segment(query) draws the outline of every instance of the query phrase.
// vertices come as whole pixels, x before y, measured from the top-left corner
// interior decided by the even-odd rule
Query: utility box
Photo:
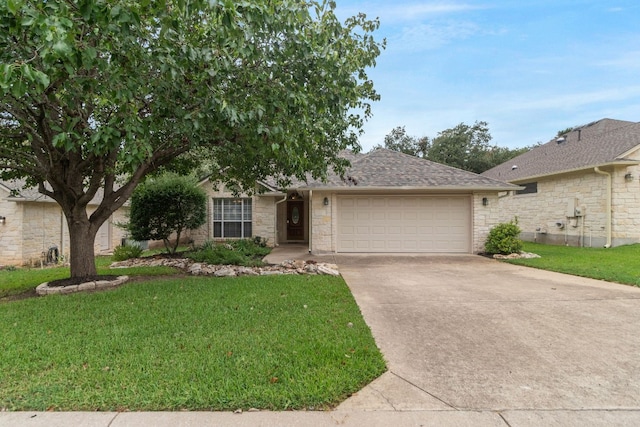
[[[567,203],[567,206],[566,217],[573,217],[577,216],[576,213],[576,207],[578,206],[577,199],[573,198],[570,198]]]

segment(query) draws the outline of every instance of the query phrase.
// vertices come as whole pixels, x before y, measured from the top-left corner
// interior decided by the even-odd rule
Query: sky
[[[390,0],[337,0],[336,13],[343,20],[362,11],[369,18],[379,17],[381,24],[375,35],[377,40],[387,39],[387,47],[378,58],[376,67],[367,71],[382,99],[372,104],[373,116],[366,124],[360,142],[365,152],[384,141],[384,136],[397,126],[405,126],[408,135],[435,137],[439,132],[463,122],[470,125],[477,121],[487,121],[494,145],[517,148],[551,140],[559,130],[607,118],[640,122],[640,2],[636,0],[553,0],[489,0],[449,1]]]

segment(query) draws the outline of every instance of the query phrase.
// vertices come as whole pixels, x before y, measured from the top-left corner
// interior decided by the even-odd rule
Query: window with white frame
[[[252,236],[252,200],[249,198],[213,198],[213,238],[248,238]]]

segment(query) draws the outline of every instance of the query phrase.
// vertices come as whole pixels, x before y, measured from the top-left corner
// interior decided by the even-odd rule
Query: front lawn
[[[229,410],[254,408],[276,410],[331,407],[358,390],[385,371],[385,364],[347,286],[340,277],[287,275],[233,278],[192,277],[156,279],[148,282],[128,284],[111,291],[29,299],[0,304],[0,410],[140,411],[183,410]]]
[[[21,268],[0,270],[0,299],[32,290],[42,283],[70,277],[70,271],[69,267],[48,267],[44,268]],[[137,267],[113,270],[109,268],[112,262],[112,256],[96,256],[96,266],[100,275],[124,275],[135,276],[139,275],[150,276],[174,274],[178,272],[176,269],[162,266],[156,267]]]
[[[525,242],[523,251],[539,254],[542,258],[509,260],[510,263],[581,276],[625,284],[640,286],[640,244],[621,246],[607,249],[603,248],[586,248],[566,246],[547,245]]]

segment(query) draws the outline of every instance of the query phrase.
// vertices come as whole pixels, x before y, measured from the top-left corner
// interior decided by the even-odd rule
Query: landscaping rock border
[[[508,255],[496,254],[493,255],[493,258],[498,259],[524,259],[541,258],[539,257],[541,256],[534,253],[523,252],[519,252],[521,253],[513,253]]]
[[[291,274],[312,274],[340,276],[337,265],[328,263],[318,263],[311,260],[307,261],[299,260],[286,260],[281,263],[259,267],[248,267],[232,265],[212,265],[204,263],[195,262],[189,259],[183,258],[136,258],[112,263],[110,267],[111,269],[145,266],[167,266],[180,269],[188,274],[196,276],[200,275],[207,276],[225,277]]]
[[[129,280],[129,276],[123,275],[124,276],[119,276],[114,280],[107,280],[89,281],[78,285],[62,286],[49,286],[49,282],[41,283],[36,289],[36,293],[40,296],[56,294],[68,294],[77,292],[110,289],[121,285]]]

